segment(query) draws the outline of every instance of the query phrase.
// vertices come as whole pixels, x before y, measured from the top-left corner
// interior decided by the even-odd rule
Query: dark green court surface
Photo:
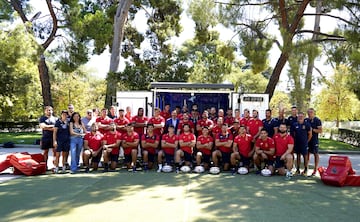
[[[160,221],[277,221],[359,221],[360,197],[360,189],[356,187],[345,187],[341,188],[326,186],[317,178],[294,177],[291,181],[286,181],[281,176],[263,177],[255,174],[231,176],[227,173],[216,175],[181,174],[148,172],[129,173],[123,172],[81,174],[47,175],[14,179],[0,184],[0,221],[124,221],[129,222]]]

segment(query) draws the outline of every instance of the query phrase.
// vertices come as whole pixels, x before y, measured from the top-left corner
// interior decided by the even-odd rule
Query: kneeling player
[[[213,145],[213,139],[209,134],[209,130],[207,126],[204,126],[202,129],[202,135],[200,135],[197,139],[196,148],[197,146],[196,161],[197,166],[203,165],[205,169],[209,169],[210,163],[211,152]]]
[[[212,158],[215,167],[219,167],[219,163],[221,158],[223,164],[223,168],[225,171],[229,170],[230,158],[231,152],[232,152],[231,148],[233,141],[233,135],[229,132],[226,124],[221,125],[221,132],[216,135],[215,144],[216,149],[212,154]]]
[[[174,162],[174,157],[175,151],[178,145],[178,137],[175,133],[175,129],[173,125],[169,125],[168,128],[168,133],[163,135],[162,137],[161,144],[161,149],[158,153],[158,171],[156,172],[161,172],[164,161],[164,157],[165,159],[165,164],[168,165],[172,165]]]
[[[279,133],[277,133],[274,137],[274,141],[276,150],[275,152],[276,158],[275,163],[275,167],[278,171],[280,175],[286,175],[287,179],[288,178],[292,177],[291,170],[293,166],[293,153],[292,155],[294,145],[294,141],[292,137],[287,133],[287,128],[285,123],[281,123],[279,127]],[[286,165],[286,170],[285,168]]]
[[[136,165],[138,150],[139,140],[139,136],[135,131],[134,133],[134,128],[132,124],[128,124],[126,129],[127,131],[126,133],[122,134],[122,145],[124,152],[124,161],[127,166],[128,170],[132,168],[133,173],[134,172],[136,171]]]
[[[260,136],[256,141],[255,145],[254,162],[257,168],[257,173],[260,173],[261,167],[261,163],[264,162],[266,167],[270,170],[273,175],[274,171],[274,163],[275,147],[274,140],[268,136],[266,129],[262,129],[260,132]]]
[[[91,127],[91,132],[86,134],[84,138],[84,146],[83,159],[85,167],[86,167],[85,172],[88,173],[89,171],[89,160],[91,159],[93,169],[95,172],[98,168],[98,164],[100,161],[102,153],[102,143],[103,135],[98,131],[98,127],[94,122]]]
[[[116,130],[116,125],[112,123],[110,126],[111,130],[106,133],[105,134],[103,140],[103,148],[104,168],[104,172],[108,172],[109,170],[109,163],[111,160],[110,168],[111,170],[115,170],[118,162],[120,143],[121,143],[121,133]]]
[[[193,149],[196,143],[196,138],[194,134],[190,132],[190,127],[187,123],[183,125],[183,129],[184,131],[179,137],[179,143],[180,149],[176,151],[175,160],[176,170],[177,174],[179,171],[180,163],[182,159],[185,161],[185,165],[190,166],[192,161],[192,157]]]
[[[141,140],[141,144],[143,149],[142,153],[143,157],[143,161],[144,169],[145,171],[152,168],[155,158],[156,148],[158,147],[159,143],[159,136],[158,136],[153,133],[154,127],[154,125],[152,124],[148,124],[147,127],[147,133],[142,136]]]
[[[237,161],[240,161],[241,164],[238,166],[243,167],[245,167],[249,170],[250,163],[252,156],[253,158],[254,150],[252,146],[252,141],[253,137],[249,134],[246,133],[246,126],[242,125],[239,130],[239,135],[237,135],[234,139],[233,148],[233,152],[231,155],[231,159],[232,171],[233,175],[236,172],[237,168]]]

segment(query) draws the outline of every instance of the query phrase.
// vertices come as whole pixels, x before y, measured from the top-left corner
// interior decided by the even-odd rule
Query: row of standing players
[[[52,115],[52,107],[46,107],[44,116],[40,118],[40,125],[43,130],[42,147],[46,156],[49,148],[57,149],[54,163],[56,172],[58,172],[60,152],[63,156],[63,170],[64,172],[69,149],[72,157],[70,169],[72,173],[78,172],[81,149],[84,148],[83,159],[87,172],[89,172],[89,160],[92,159],[92,166],[95,171],[102,156],[104,160],[104,170],[115,170],[121,147],[124,152],[125,163],[129,169],[136,170],[136,162],[139,150],[141,152],[145,169],[151,169],[157,154],[158,170],[159,172],[164,164],[175,164],[177,170],[183,162],[190,166],[195,159],[196,165],[203,165],[208,170],[211,160],[215,167],[221,165],[224,170],[231,169],[234,173],[237,167],[243,165],[248,168],[252,162],[259,171],[263,161],[273,174],[276,168],[281,175],[289,175],[293,166],[294,157],[293,152],[297,154],[296,172],[300,173],[300,157],[303,156],[304,162],[304,169],[303,174],[307,174],[309,152],[313,153],[315,158],[315,170],[319,161],[318,150],[318,135],[322,129],[320,119],[316,118],[314,109],[308,109],[308,118],[304,119],[304,113],[297,113],[296,107],[292,107],[292,115],[288,118],[284,118],[284,114],[281,109],[278,118],[271,118],[271,110],[266,110],[266,117],[263,121],[258,118],[258,111],[253,110],[251,119],[249,110],[245,109],[241,118],[239,110],[235,110],[235,117],[231,116],[232,111],[223,116],[224,112],[220,109],[215,123],[209,118],[207,110],[203,112],[201,118],[196,118],[196,112],[192,112],[192,118],[186,113],[179,114],[175,110],[170,114],[167,110],[161,111],[155,108],[155,115],[149,119],[145,117],[142,108],[138,109],[138,114],[129,120],[124,116],[124,110],[120,109],[118,118],[110,118],[106,109],[102,109],[99,117],[94,117],[92,111],[88,110],[86,117],[81,118],[79,113],[73,112],[69,118],[73,105],[69,105],[68,110],[62,111],[61,116],[57,121]],[[286,132],[290,128],[290,135]],[[141,149],[137,149],[140,144]],[[168,113],[167,117],[164,113]]]

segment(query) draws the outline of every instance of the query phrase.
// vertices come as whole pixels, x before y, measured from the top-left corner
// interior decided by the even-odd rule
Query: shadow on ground
[[[154,172],[144,173],[113,172],[109,173],[51,175],[47,175],[32,177],[23,177],[0,184],[0,213],[2,221],[24,221],[28,220],[41,221],[132,221],[303,221],[359,221],[358,210],[360,206],[360,189],[353,187],[338,188],[326,186],[317,178],[296,177],[289,181],[285,181],[281,176],[265,177],[252,174],[243,176],[232,176],[225,173],[220,175],[174,174],[159,174]]]

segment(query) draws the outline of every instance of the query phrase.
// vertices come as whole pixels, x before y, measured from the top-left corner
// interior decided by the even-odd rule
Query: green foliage
[[[263,75],[259,74],[255,74],[251,71],[253,70],[246,69],[248,70],[242,70],[239,66],[237,67],[232,69],[232,72],[225,77],[226,79],[227,80],[234,84],[235,89],[238,90],[243,93],[262,93],[265,89],[268,81]]]
[[[289,94],[286,93],[281,91],[276,91],[271,99],[269,106],[272,111],[272,115],[274,116],[278,116],[279,112],[280,109],[289,110],[292,104],[290,102],[290,98]]]
[[[323,89],[320,94],[317,98],[317,114],[321,119],[329,121],[334,121],[334,120],[338,123],[343,120],[354,120],[357,114],[356,113],[359,109],[360,103],[355,94],[351,92],[347,83],[350,74],[348,68],[344,66],[338,66],[332,78],[325,81],[327,88]]]
[[[105,93],[105,80],[101,80],[94,77],[90,75],[88,71],[79,69],[71,73],[65,73],[58,70],[52,70],[53,78],[52,90],[54,103],[54,108],[56,115],[60,115],[60,111],[67,108],[68,103],[74,104],[76,111],[79,111],[82,116],[85,113],[87,109],[96,108],[94,107],[102,108],[104,103]]]
[[[38,55],[38,50],[36,42],[31,35],[29,35],[23,26],[17,26],[12,30],[4,31],[0,31],[0,54],[2,55],[0,59],[0,81],[2,85],[0,92],[0,119],[9,121],[16,120],[26,120],[31,119],[39,113],[36,111],[39,107],[41,102],[39,80],[37,72],[36,59]]]

